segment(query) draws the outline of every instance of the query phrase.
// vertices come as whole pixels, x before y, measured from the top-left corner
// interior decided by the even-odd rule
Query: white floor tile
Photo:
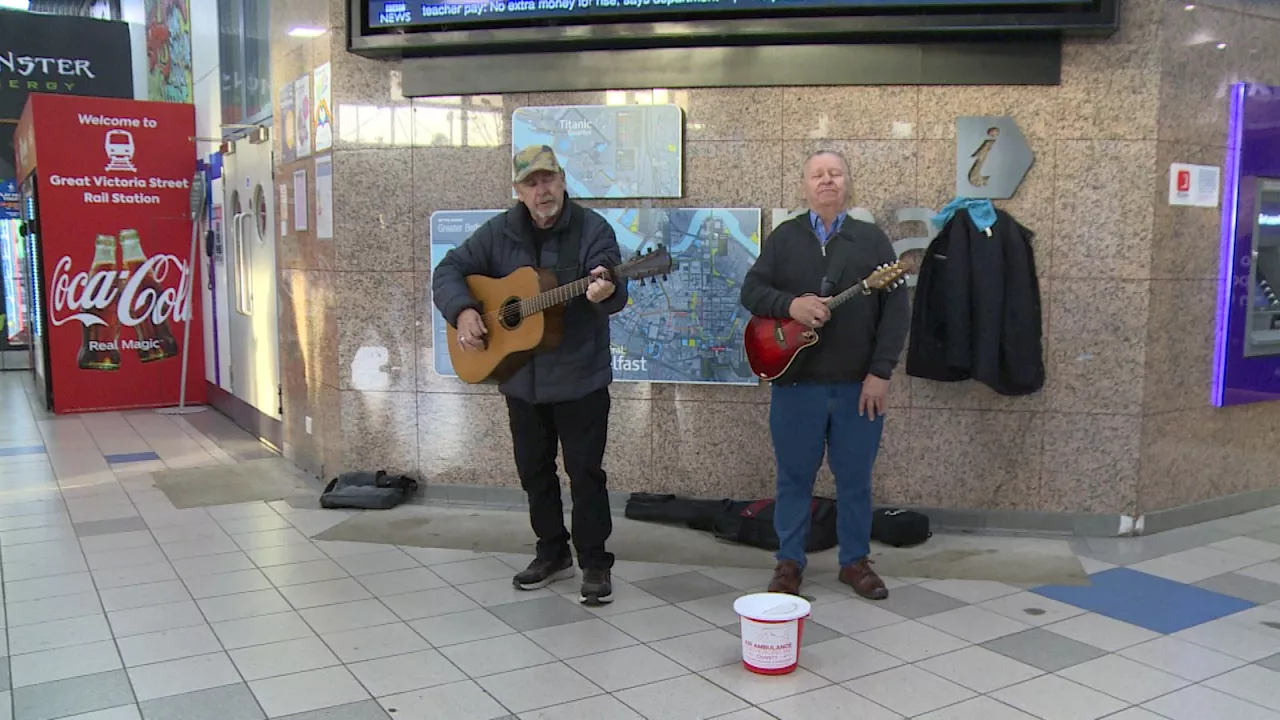
[[[1029,625],[997,613],[974,606],[968,606],[919,619],[922,623],[972,643],[984,643],[995,639],[1027,630]]]
[[[1118,655],[1109,655],[1060,671],[1059,675],[1080,684],[1132,704],[1138,705],[1186,686],[1189,681]]]
[[[1088,611],[1081,608],[1028,592],[1020,592],[1012,595],[1008,595],[984,602],[979,607],[1032,626],[1043,626],[1083,614]]]
[[[613,692],[687,675],[690,671],[649,647],[636,645],[568,660],[567,665],[604,690]]]
[[[520,714],[520,720],[601,720],[606,718],[610,720],[645,720],[614,697],[605,694],[552,707]],[[715,720],[749,720],[746,718],[738,718],[731,714],[721,716]],[[758,720],[769,720],[768,716],[761,713]]]
[[[185,600],[180,602],[149,607],[109,612],[107,616],[115,636],[119,638],[205,624],[205,618],[193,600]]]
[[[652,642],[709,630],[715,627],[701,619],[674,606],[664,606],[606,618],[608,622],[629,635],[643,642]]]
[[[987,581],[949,579],[951,580],[931,580],[920,583],[922,587],[970,604],[981,603],[995,598],[1014,594],[1020,592],[1019,588],[997,582]]]
[[[860,600],[851,599],[825,605],[812,611],[813,621],[843,634],[850,634],[901,623],[905,618],[889,611]]]
[[[341,579],[348,577],[348,573],[330,559],[323,559],[311,561],[263,567],[262,571],[276,587],[292,586]]]
[[[705,632],[683,636],[652,643],[650,647],[692,671],[699,672],[739,662],[742,656],[742,642],[740,638],[719,628]],[[810,651],[806,650],[801,656],[802,662]]]
[[[83,617],[9,629],[8,638],[9,650],[13,655],[17,655],[83,644],[111,640],[110,628],[104,615],[97,614]]]
[[[352,578],[342,579],[282,587],[279,590],[295,609],[304,609],[368,599],[372,598],[371,594]]]
[[[697,720],[714,717],[746,708],[747,703],[712,683],[696,675],[687,675],[682,677],[626,690],[613,695],[646,718],[661,718],[665,720]]]
[[[1032,716],[988,697],[979,697],[920,716],[918,720],[1039,720]],[[1113,716],[1107,720],[1113,720],[1120,716]]]
[[[269,718],[274,718],[358,702],[371,697],[353,675],[343,666],[248,682],[250,688]]]
[[[262,571],[255,569],[215,575],[188,578],[184,581],[193,598],[198,600],[213,597],[259,591],[271,588],[271,584]]]
[[[352,664],[347,667],[373,696],[382,697],[459,682],[467,679],[464,673],[436,650],[424,650],[415,653],[382,658]]]
[[[838,638],[810,648],[802,647],[800,655],[800,666],[835,683],[841,683],[902,665],[902,660],[850,638]],[[741,646],[739,640],[737,660],[741,660]]]
[[[10,659],[10,669],[13,687],[22,687],[114,670],[122,668],[122,663],[114,641],[104,641],[15,656]]]
[[[105,590],[100,593],[103,607],[109,612],[162,605],[189,600],[191,596],[186,587],[179,579]]]
[[[1228,720],[1280,720],[1280,714],[1259,706],[1207,687],[1195,685],[1149,702],[1144,707],[1169,720],[1206,720],[1210,718]]]
[[[128,667],[132,667],[218,652],[222,650],[222,646],[208,625],[199,625],[190,627],[123,638],[117,641],[124,664]]]
[[[322,635],[324,641],[344,663],[352,663],[390,656],[416,652],[430,649],[431,645],[405,623],[393,623],[387,625],[338,633]]]
[[[967,647],[970,643],[915,621],[909,621],[853,635],[854,639],[878,649],[907,662],[917,662]]]
[[[1250,665],[1203,682],[1206,686],[1275,711],[1280,712],[1280,673],[1254,665]]]
[[[602,694],[600,689],[564,664],[554,663],[485,677],[477,680],[481,687],[506,708],[516,713],[521,713],[544,708]]]
[[[1256,559],[1209,547],[1201,547],[1172,554],[1132,565],[1131,569],[1183,583],[1193,583],[1226,573],[1233,572],[1257,563]]]
[[[549,588],[530,591],[526,591],[515,588],[510,578],[502,578],[457,586],[457,590],[461,592],[482,607],[491,607],[546,598],[555,597],[555,592]]]
[[[988,693],[1026,681],[1044,674],[1039,669],[981,647],[974,646],[951,653],[930,658],[919,663],[919,667],[946,679],[980,693]]]
[[[817,718],[857,718],[857,720],[898,720],[900,716],[842,687],[830,686],[825,688],[779,700],[765,705],[761,708],[780,720],[813,720]],[[648,717],[664,717],[660,715],[648,715]]]
[[[1280,562],[1266,562],[1239,570],[1238,573],[1244,575],[1257,579],[1277,584],[1280,584]]]
[[[298,612],[316,633],[335,633],[398,622],[399,618],[376,599],[367,599],[358,601],[309,608]]]
[[[336,562],[353,576],[358,577],[412,569],[423,569],[416,560],[397,548],[392,548],[360,555],[337,558]]]
[[[139,702],[238,683],[242,680],[226,653],[215,653],[129,668],[128,674]]]
[[[1280,652],[1280,639],[1257,631],[1224,618],[1216,620],[1175,633],[1173,637],[1183,640],[1250,662],[1255,662]]]
[[[397,720],[440,720],[444,718],[451,720],[492,720],[500,717],[507,711],[478,685],[471,680],[458,683],[404,693],[378,699],[381,706],[389,711],[394,710],[393,717]]]
[[[1047,675],[991,693],[990,697],[1019,709],[1043,720],[1095,720],[1120,711],[1128,707],[1127,703],[1054,675]]]
[[[220,622],[285,612],[289,612],[293,609],[277,590],[272,589],[202,599],[196,602],[209,622]]]
[[[1085,643],[1109,652],[1115,652],[1157,638],[1159,634],[1143,628],[1093,613],[1089,613],[1045,626],[1045,629],[1073,640]]]
[[[479,608],[478,604],[451,586],[437,589],[401,594],[383,598],[383,603],[403,620],[419,620],[424,618],[450,615]]]
[[[212,624],[213,629],[225,648],[229,650],[308,637],[315,634],[297,613],[290,612],[256,617]]]
[[[232,650],[228,653],[245,680],[249,681],[326,668],[341,664],[338,659],[319,637],[310,637]]]
[[[1207,547],[1232,553],[1259,561],[1274,561],[1280,558],[1280,544],[1272,543],[1246,537],[1235,537],[1208,545]]]
[[[1120,651],[1120,655],[1192,682],[1199,682],[1224,673],[1244,665],[1246,661],[1173,637],[1166,636]]]
[[[16,582],[6,578],[4,584],[4,595],[7,602],[31,601],[68,595],[92,593],[97,591],[92,576],[86,572]]]
[[[280,546],[250,549],[244,551],[259,568],[263,568],[319,562],[324,563],[327,568],[332,562],[321,550],[310,543],[304,544],[300,543]],[[333,579],[332,576],[320,579]],[[335,573],[334,577],[342,577]]]
[[[862,696],[905,716],[913,717],[975,697],[975,692],[914,666],[902,666],[896,668],[848,682],[845,687]]]
[[[97,588],[100,591],[131,586],[170,581],[179,579],[177,574],[171,565],[167,562],[94,571],[92,575]]]
[[[64,718],[63,720],[142,720],[138,707],[134,705],[113,708]]]
[[[445,581],[455,586],[504,578],[510,579],[514,574],[512,568],[491,557],[433,566],[432,570]]]
[[[554,657],[522,635],[510,635],[501,637],[442,648],[441,652],[471,678],[475,678],[555,662]]]
[[[296,544],[301,545],[312,545],[307,537],[291,527],[280,528],[242,534],[231,533],[232,540],[243,550],[250,550],[284,546]]]
[[[426,568],[415,567],[408,569],[360,575],[356,579],[375,596],[384,597],[441,588],[447,585],[443,580]]]
[[[99,614],[103,611],[97,593],[83,593],[39,600],[19,602],[10,602],[4,607],[9,628]]]

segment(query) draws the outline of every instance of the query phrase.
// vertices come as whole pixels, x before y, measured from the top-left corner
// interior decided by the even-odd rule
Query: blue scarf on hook
[[[984,231],[994,226],[997,220],[996,210],[990,200],[957,197],[944,207],[942,211],[933,218],[933,222],[936,227],[943,228],[957,211],[963,209],[968,211],[973,222],[978,229]]]

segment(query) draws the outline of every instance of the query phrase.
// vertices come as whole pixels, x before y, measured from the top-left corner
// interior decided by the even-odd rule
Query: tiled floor
[[[4,599],[0,640],[0,720],[241,720],[272,718],[303,720],[568,720],[799,719],[1058,720],[1280,720],[1280,508],[1139,539],[1093,539],[1076,543],[1094,584],[1086,588],[1021,588],[986,582],[891,579],[891,599],[878,605],[857,600],[831,578],[813,577],[806,589],[817,597],[798,672],[774,679],[749,675],[741,668],[732,599],[768,581],[759,571],[622,563],[615,569],[615,604],[598,610],[578,606],[574,582],[530,594],[512,591],[509,578],[528,558],[444,550],[317,542],[309,538],[344,516],[272,503],[177,511],[149,481],[155,468],[242,462],[267,452],[213,412],[177,419],[148,412],[53,418],[31,409],[19,374],[0,374],[0,557]]]

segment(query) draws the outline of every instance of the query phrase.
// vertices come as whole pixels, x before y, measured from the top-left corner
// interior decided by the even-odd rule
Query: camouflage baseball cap
[[[513,156],[513,182],[520,183],[535,172],[544,171],[559,173],[562,169],[551,147],[547,145],[531,145],[522,149]]]

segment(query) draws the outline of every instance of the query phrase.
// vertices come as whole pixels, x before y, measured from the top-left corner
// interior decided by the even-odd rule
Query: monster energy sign
[[[1033,152],[1013,118],[1008,116],[988,117],[957,117],[956,122],[957,138],[956,153],[957,163],[956,196],[965,198],[1008,199],[1013,197],[1034,162]]]

